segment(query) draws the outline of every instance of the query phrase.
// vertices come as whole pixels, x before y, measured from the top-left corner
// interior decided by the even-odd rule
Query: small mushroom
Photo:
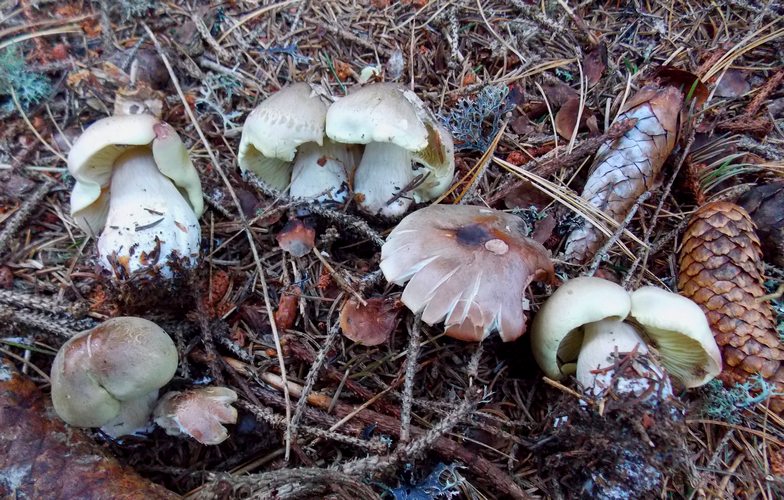
[[[242,171],[251,171],[271,187],[283,191],[290,187],[290,196],[300,198],[313,198],[320,202],[331,201],[342,203],[347,200],[349,180],[357,163],[358,148],[330,141],[324,137],[327,107],[307,83],[295,83],[282,89],[265,100],[250,113],[244,125],[238,155],[238,162]]]
[[[610,281],[593,277],[579,277],[567,281],[548,299],[536,315],[532,325],[532,346],[536,361],[549,378],[560,379],[575,373],[581,385],[597,394],[606,387],[613,373],[611,369],[618,360],[616,354],[635,352],[641,355],[647,354],[649,349],[646,340],[656,347],[666,371],[688,388],[705,384],[720,372],[721,363],[718,350],[704,315],[697,305],[680,295],[653,287],[644,287],[630,294],[622,287]],[[648,389],[643,379],[660,380],[663,392],[669,391],[664,372],[653,364],[637,369],[638,381],[626,380],[626,388],[638,395]]]
[[[169,259],[179,259],[185,267],[196,265],[200,243],[200,230],[198,218],[203,211],[201,184],[196,170],[188,157],[187,149],[171,126],[149,114],[106,117],[89,126],[72,147],[68,157],[68,169],[77,181],[71,194],[71,213],[76,223],[89,235],[100,233],[97,246],[101,265],[118,277],[125,277],[141,269],[156,268],[165,278],[173,275]]]
[[[481,341],[496,329],[503,341],[513,341],[525,332],[524,291],[531,281],[553,277],[553,266],[547,251],[542,245],[527,237],[523,220],[511,214],[476,206],[432,205],[407,215],[391,233],[382,248],[380,268],[388,281],[400,285],[408,283],[400,300],[415,313],[422,313],[422,320],[430,325],[444,321],[447,335],[466,341]]]
[[[159,401],[154,411],[154,421],[170,435],[176,436],[185,434],[192,437],[197,441],[206,445],[216,445],[228,439],[228,431],[222,424],[228,423],[232,424],[236,423],[238,414],[236,409],[230,405],[237,400],[237,394],[233,390],[223,387],[202,387],[181,392],[175,391],[166,393]]]
[[[310,223],[301,220],[297,218],[291,218],[276,236],[279,247],[296,257],[303,257],[312,251],[315,246],[315,238],[316,234],[315,230]]]
[[[373,215],[379,214],[385,217],[395,217],[405,214],[412,201],[421,202],[432,200],[445,192],[451,183],[455,167],[453,142],[449,134],[425,108],[423,102],[412,92],[393,84],[370,84],[336,101],[328,110],[326,116],[326,134],[333,141],[350,144],[366,144],[365,151],[354,175],[354,190],[360,208]]]
[[[66,423],[78,427],[101,427],[103,431],[114,437],[131,433],[147,424],[158,394],[158,390],[171,380],[177,368],[178,360],[177,350],[169,336],[155,323],[138,317],[116,317],[108,320],[93,329],[82,332],[68,340],[57,353],[51,369],[51,394],[55,411]]]

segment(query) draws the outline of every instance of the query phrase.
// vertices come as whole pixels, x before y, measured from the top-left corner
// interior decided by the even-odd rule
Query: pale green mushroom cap
[[[242,172],[251,171],[273,188],[283,190],[287,188],[291,178],[292,162],[299,146],[312,141],[321,147],[324,138],[327,107],[307,83],[295,83],[282,89],[261,102],[248,116],[244,124],[238,154],[238,163]]]
[[[687,388],[697,387],[705,384],[714,378],[721,372],[722,364],[721,355],[706,317],[700,307],[691,300],[678,294],[651,286],[645,286],[631,293],[631,316],[642,328],[645,334],[658,351],[663,365],[672,376],[677,379]]]
[[[154,323],[138,317],[119,317],[110,319],[90,330],[77,334],[63,345],[56,356],[51,369],[52,401],[56,412],[66,423],[79,427],[99,427],[110,423],[114,426],[123,406],[134,407],[133,401],[141,399],[150,403],[150,393],[155,392],[171,380],[177,369],[178,359],[176,347],[168,335]],[[133,419],[139,419],[138,408],[133,408]]]
[[[547,376],[557,380],[575,372],[576,364],[583,341],[582,327],[586,324],[608,319],[625,320],[631,309],[631,301],[629,293],[621,286],[608,280],[592,277],[579,277],[568,280],[551,295],[534,317],[531,330],[531,343],[535,359]]]
[[[97,121],[87,128],[74,144],[68,155],[68,169],[77,181],[71,194],[71,214],[77,224],[88,234],[98,234],[105,224],[109,208],[110,184],[115,160],[131,147],[150,146],[158,170],[173,182],[189,203],[197,217],[201,215],[204,209],[201,185],[197,172],[189,158],[187,150],[178,135],[171,126],[150,115],[111,116]]]

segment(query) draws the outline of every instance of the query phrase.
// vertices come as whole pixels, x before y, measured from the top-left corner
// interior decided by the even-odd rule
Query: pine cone
[[[765,380],[775,383],[779,393],[784,387],[784,369],[780,370],[784,356],[784,351],[775,327],[774,315],[769,302],[757,300],[765,294],[760,244],[752,220],[742,207],[728,202],[713,202],[702,206],[694,214],[685,232],[680,253],[678,286],[681,294],[694,300],[704,310],[723,355],[724,369],[719,377],[726,385],[745,382],[750,375],[759,373]],[[774,410],[784,409],[784,400],[778,398],[773,401]]]
[[[625,111],[618,116],[616,122],[629,119],[637,119],[636,125],[618,139],[604,143],[598,150],[590,173],[581,196],[586,201],[619,222],[623,220],[639,196],[653,187],[664,163],[674,147],[678,131],[678,121],[684,94],[676,87],[651,85],[642,88],[626,105]],[[568,237],[564,251],[567,262],[583,263],[591,259],[606,239],[595,227],[587,223],[582,227],[574,230]]]

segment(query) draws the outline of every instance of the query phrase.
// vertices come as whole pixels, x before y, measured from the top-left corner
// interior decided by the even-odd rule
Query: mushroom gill
[[[400,300],[415,313],[422,313],[422,320],[431,325],[444,321],[447,335],[466,341],[480,341],[496,329],[504,341],[513,341],[525,332],[524,291],[532,279],[541,280],[553,276],[553,267],[547,250],[538,243],[526,237],[524,222],[515,216],[491,209],[473,206],[433,205],[410,214],[393,230],[382,249],[381,269],[388,281],[401,285],[408,283]]]

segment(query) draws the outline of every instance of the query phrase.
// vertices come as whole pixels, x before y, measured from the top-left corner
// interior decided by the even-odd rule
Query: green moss
[[[751,408],[757,404],[761,403],[770,397],[778,394],[773,392],[772,387],[759,375],[754,375],[742,384],[736,384],[730,388],[724,388],[720,381],[714,380],[705,385],[703,389],[704,397],[702,411],[703,415],[709,418],[723,421],[738,425],[741,421],[740,415],[742,410]]]
[[[46,98],[51,91],[51,85],[48,79],[44,76],[29,70],[24,59],[15,46],[0,50],[0,105],[6,110],[14,110],[14,104],[12,98],[12,92],[16,94],[17,99],[23,108],[27,109],[32,105],[36,104]]]

